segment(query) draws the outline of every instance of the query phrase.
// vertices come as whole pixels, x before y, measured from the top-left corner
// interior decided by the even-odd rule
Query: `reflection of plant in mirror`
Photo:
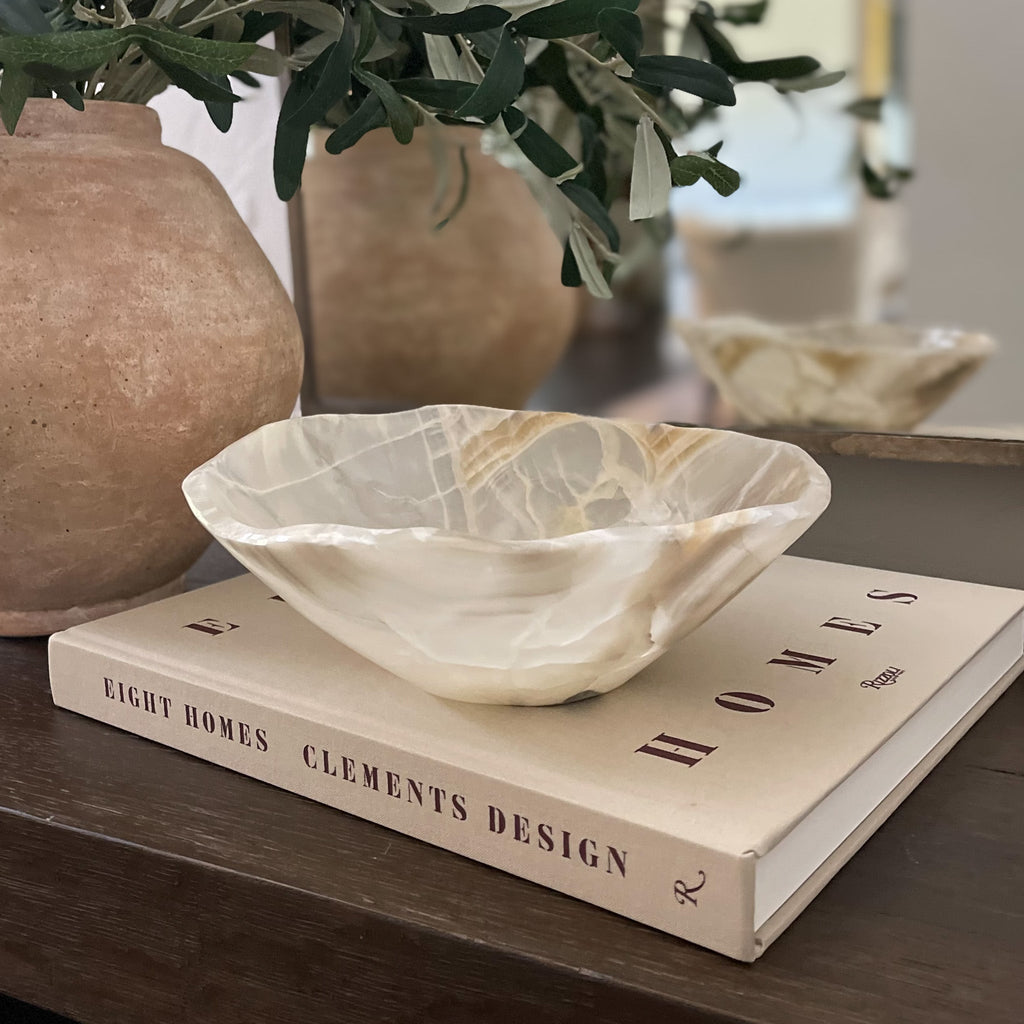
[[[655,219],[667,211],[670,188],[703,180],[724,195],[739,187],[739,174],[718,158],[718,148],[677,154],[674,141],[710,110],[735,103],[734,82],[762,81],[784,90],[804,90],[831,84],[837,76],[818,74],[819,62],[808,56],[744,62],[720,30],[717,22],[754,23],[764,15],[766,0],[716,9],[702,2],[691,5],[689,22],[698,55],[650,53],[638,0],[508,0],[501,6],[462,0],[125,0],[0,0],[0,113],[12,133],[27,95],[55,95],[80,108],[85,98],[145,102],[172,82],[204,102],[218,128],[228,129],[233,101],[228,76],[251,82],[250,72],[273,74],[284,65],[278,54],[256,42],[275,28],[289,41],[288,63],[294,74],[280,111],[274,165],[278,194],[287,199],[299,188],[310,130],[317,123],[332,127],[325,148],[339,154],[372,130],[387,126],[400,143],[409,143],[416,128],[456,124],[488,128],[495,147],[514,148],[542,182],[540,195],[550,220],[565,240],[562,281],[608,296],[607,280],[618,258],[619,233],[607,210],[628,179],[631,220]],[[558,107],[574,126],[571,139],[542,127],[538,103]],[[697,105],[687,110],[673,99],[680,92]],[[468,170],[463,158],[461,197],[466,193]]]
[[[913,168],[898,165],[886,158],[883,148],[871,134],[862,131],[860,176],[866,190],[873,198],[888,199],[896,197],[903,185],[913,177]],[[880,126],[883,118],[883,109],[886,97],[862,97],[847,105],[846,111],[863,122],[867,126]]]
[[[342,152],[371,130],[388,125],[399,142],[408,142],[416,126],[462,124],[488,127],[491,149],[516,150],[519,165],[529,164],[545,212],[565,242],[562,276],[567,285],[585,284],[594,294],[609,295],[607,280],[618,258],[619,232],[606,211],[628,180],[631,220],[659,217],[667,211],[670,188],[704,179],[724,195],[739,187],[739,174],[718,158],[718,147],[695,153],[676,153],[674,141],[708,110],[735,103],[734,82],[762,81],[804,89],[832,83],[836,76],[817,74],[819,63],[810,57],[744,62],[715,25],[718,20],[759,21],[765,2],[727,6],[718,13],[707,3],[691,4],[691,22],[703,48],[698,56],[646,52],[652,39],[637,11],[639,0],[563,0],[545,5],[534,0],[466,6],[465,0],[431,0],[430,14],[416,0],[388,0],[387,6],[357,0],[342,5],[346,22],[337,33],[308,32],[299,25],[291,61],[297,72],[285,100],[278,132],[276,179],[285,198],[298,189],[310,126],[323,121],[334,128],[325,145],[329,152]],[[672,98],[677,91],[695,99],[696,111],[684,111]]]

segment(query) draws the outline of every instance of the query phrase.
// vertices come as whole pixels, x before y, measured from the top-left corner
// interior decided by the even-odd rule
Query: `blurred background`
[[[542,295],[530,281],[510,307],[545,311],[532,322],[503,324],[500,354],[450,369],[468,393],[428,382],[420,359],[429,344],[438,346],[433,366],[484,326],[510,271],[483,267],[480,253],[509,246],[490,224],[474,243],[451,231],[445,243],[475,254],[468,267],[445,263],[447,275],[480,273],[479,308],[446,307],[452,338],[418,337],[428,313],[414,309],[396,329],[406,348],[388,357],[392,379],[366,381],[334,355],[365,334],[370,347],[384,345],[381,324],[346,320],[360,301],[379,308],[404,305],[410,277],[395,276],[388,296],[367,297],[355,277],[360,259],[388,242],[360,236],[354,253],[328,269],[356,221],[344,204],[370,202],[364,181],[333,192],[357,150],[307,166],[300,207],[286,208],[274,195],[270,160],[279,97],[274,85],[250,92],[227,138],[171,90],[156,99],[167,143],[197,155],[218,176],[289,290],[306,324],[311,364],[302,403],[305,410],[394,407],[428,401],[470,400],[487,367],[512,378],[520,361],[535,361],[535,378],[515,398],[531,407],[730,425],[737,416],[697,365],[673,323],[740,312],[774,323],[803,323],[826,317],[981,331],[996,339],[1000,350],[917,427],[917,432],[1024,437],[1024,355],[1019,247],[1024,236],[1024,205],[1018,191],[1024,132],[1009,81],[1024,25],[1024,5],[1014,0],[771,0],[761,24],[728,26],[729,37],[746,60],[805,52],[848,76],[830,89],[784,95],[758,82],[737,85],[738,104],[696,127],[685,148],[702,149],[722,139],[721,158],[741,173],[744,182],[735,194],[722,198],[703,181],[673,191],[670,231],[654,237],[623,224],[633,239],[611,300]],[[863,161],[879,170],[911,168],[913,176],[890,198],[874,198],[862,182]],[[568,324],[567,347],[554,340],[551,356],[532,355],[526,344],[556,320]],[[685,22],[687,4],[668,1],[656,9],[670,40]],[[393,242],[417,267],[449,258],[439,250],[408,251],[415,243],[405,231]],[[469,205],[452,227],[472,229]]]

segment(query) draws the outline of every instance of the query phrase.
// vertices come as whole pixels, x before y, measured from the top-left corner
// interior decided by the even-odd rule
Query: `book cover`
[[[755,959],[1015,676],[1024,655],[1024,592],[783,556],[695,632],[617,691],[558,707],[495,707],[441,700],[403,682],[334,641],[248,575],[57,633],[50,640],[51,688],[56,704],[494,866],[742,960]]]

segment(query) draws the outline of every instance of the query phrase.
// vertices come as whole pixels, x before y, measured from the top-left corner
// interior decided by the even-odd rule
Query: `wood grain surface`
[[[744,1022],[754,1024],[1020,1024],[1024,1005],[1024,690],[1018,681],[980,721],[766,954],[747,966],[469,860],[51,706],[44,640],[0,640],[0,992],[90,1024],[577,1024]],[[192,577],[199,584],[239,570],[215,551]]]
[[[814,456],[851,456],[911,463],[937,463],[981,466],[1024,467],[1024,440],[1017,438],[954,436],[870,432],[834,429],[793,427],[750,428],[750,433],[798,445]]]

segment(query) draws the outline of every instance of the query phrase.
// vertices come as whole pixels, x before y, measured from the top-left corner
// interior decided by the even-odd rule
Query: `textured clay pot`
[[[433,210],[436,176],[427,129],[417,131],[411,145],[400,146],[386,129],[372,132],[338,157],[324,153],[322,132],[304,172],[303,187],[316,389],[320,397],[402,403],[461,403],[519,408],[558,361],[572,335],[578,308],[576,291],[560,285],[561,247],[521,176],[479,151],[479,132],[452,128],[437,136],[447,148],[450,186],[439,210]],[[433,227],[453,205],[460,178],[458,148],[463,143],[470,171],[467,203],[442,230]]]
[[[191,157],[160,144],[160,124],[154,111],[135,105],[93,102],[80,114],[59,101],[29,99],[14,137],[0,136],[0,266],[4,339],[0,349],[0,636],[39,635],[172,593],[210,540],[185,503],[179,484],[189,471],[258,425],[288,416],[297,395],[301,372],[301,338],[293,307],[272,268],[213,176]]]

